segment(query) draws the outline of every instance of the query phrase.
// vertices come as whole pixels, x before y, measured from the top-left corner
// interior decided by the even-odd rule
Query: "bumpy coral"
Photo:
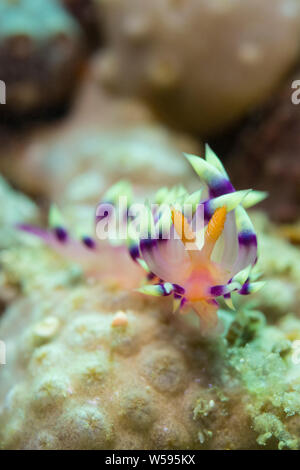
[[[24,195],[12,189],[4,179],[0,175],[0,202],[1,206],[0,223],[0,250],[10,247],[22,242],[23,235],[15,229],[16,224],[21,222],[26,223],[36,223],[40,221],[40,215],[37,207],[31,200]],[[1,270],[0,277],[0,313],[1,313],[7,302],[14,298],[15,294],[15,288]]]
[[[154,299],[113,286],[106,287],[91,275],[84,276],[79,265],[56,254],[39,240],[25,234],[17,242],[9,243],[0,253],[1,272],[0,287],[15,289],[17,298],[10,302],[0,321],[0,340],[5,342],[7,350],[7,365],[0,365],[0,449],[275,449],[300,449],[300,393],[300,320],[294,315],[297,297],[291,305],[280,305],[269,326],[262,312],[275,307],[266,304],[270,295],[257,294],[255,307],[252,302],[238,306],[237,312],[217,311],[224,330],[217,337],[202,339],[194,323],[194,316],[173,316],[170,298]],[[261,252],[257,269],[292,288],[291,295],[299,295],[299,251],[285,242],[263,216],[257,214],[255,218]],[[14,212],[21,210],[23,200],[4,185],[13,200]],[[24,199],[30,218],[35,207]]]
[[[0,448],[7,449],[182,449],[300,448],[299,421],[299,366],[292,364],[300,356],[293,343],[300,338],[300,322],[293,316],[286,317],[275,327],[266,326],[262,313],[245,309],[233,314],[223,311],[218,312],[226,326],[223,336],[203,342],[196,332],[169,315],[171,306],[166,298],[163,303],[135,294],[127,294],[121,290],[107,290],[97,283],[84,282],[79,272],[74,277],[74,267],[55,257],[46,246],[32,244],[7,248],[1,255],[1,262],[6,276],[19,282],[21,288],[20,297],[9,306],[0,322],[0,338],[7,343],[7,364],[0,367],[1,386],[0,393]]]
[[[297,59],[299,48],[299,0],[196,0],[190,1],[154,0],[117,0],[112,2],[104,0],[100,2],[102,15],[104,9],[107,20],[108,48],[102,59],[102,81],[112,89],[143,97],[163,118],[181,128],[206,134],[221,130],[234,122],[265,100]]]
[[[6,84],[6,106],[2,111],[13,116],[17,116],[35,112],[40,112],[64,104],[70,96],[78,77],[82,62],[82,38],[79,26],[66,11],[58,0],[21,0],[13,2],[8,0],[2,0],[0,7],[0,60],[1,78]]]
[[[84,287],[62,292],[63,296],[59,295],[54,303],[50,301],[48,313],[42,311],[43,299],[28,300],[14,307],[7,314],[2,325],[1,336],[6,340],[9,367],[0,370],[6,387],[10,389],[1,412],[1,446],[5,448],[71,449],[142,448],[175,448],[188,447],[197,443],[197,426],[187,408],[193,406],[193,399],[187,400],[193,389],[193,372],[187,368],[185,355],[172,344],[165,341],[164,334],[171,339],[171,330],[158,320],[156,308],[135,302],[135,307],[128,307],[122,298],[116,296],[115,307],[98,301],[100,295],[102,299],[105,295],[98,286],[96,290]],[[23,317],[30,325],[36,300],[42,309],[34,315],[33,325],[20,332],[24,339],[13,338],[9,325],[12,311],[18,316],[19,307],[27,310]],[[128,326],[113,326],[114,319],[119,313],[117,304],[121,305],[128,319]],[[24,378],[19,377],[16,382],[12,372],[19,362],[22,348],[24,355],[23,369],[27,371]],[[188,403],[182,410],[182,414],[178,415],[178,408],[189,383],[192,388],[185,398]],[[14,416],[15,404],[22,397],[23,405],[18,416]],[[12,346],[16,341],[21,349],[14,354]],[[164,408],[164,419],[160,417]]]
[[[290,449],[300,449],[299,430],[299,407],[300,403],[299,396],[299,348],[297,341],[299,337],[299,319],[284,317],[281,323],[274,327],[264,326],[264,317],[258,312],[253,320],[255,334],[249,337],[245,336],[240,347],[229,347],[227,353],[228,362],[241,381],[250,398],[246,408],[251,418],[254,431],[259,434],[256,439],[258,444],[269,448]],[[242,327],[240,335],[240,340],[245,332]],[[237,326],[239,318],[233,323]]]

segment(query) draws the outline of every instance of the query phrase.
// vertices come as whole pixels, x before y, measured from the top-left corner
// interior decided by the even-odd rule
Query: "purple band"
[[[171,295],[173,291],[172,290],[169,292],[167,291],[163,284],[160,284],[161,289],[162,287],[163,296],[167,296]]]
[[[242,295],[248,295],[250,292],[249,286],[249,282],[246,282],[239,291],[239,294]]]
[[[140,247],[141,251],[147,250],[151,250],[156,244],[157,242],[158,241],[150,238],[146,238],[148,239],[141,239],[140,242]]]
[[[212,287],[211,286],[210,291],[211,295],[218,297],[224,295],[225,290],[225,286],[221,285],[217,285]]]
[[[156,278],[156,275],[154,273],[150,272],[149,274],[148,272],[147,279],[148,280],[150,281]]]
[[[181,286],[177,284],[173,284],[174,291],[178,294],[180,295],[184,295],[185,291],[185,289]]]
[[[138,245],[132,245],[129,250],[130,255],[133,260],[135,261],[139,256],[139,250]]]
[[[255,234],[255,233],[248,231],[243,231],[245,232],[240,232],[238,236],[238,241],[241,246],[245,246],[246,247],[253,245],[253,246],[257,246],[257,238]]]
[[[211,198],[213,198],[221,196],[230,193],[235,192],[235,188],[233,186],[230,181],[224,178],[215,182],[215,184],[213,183],[210,184],[210,189],[209,193]]]
[[[94,249],[96,247],[96,243],[95,242],[91,237],[85,236],[82,239],[82,241],[86,247],[90,249]]]
[[[54,230],[55,235],[59,242],[65,243],[66,242],[68,238],[68,234],[66,230],[62,227],[56,227]]]
[[[211,218],[213,214],[213,210],[211,209],[210,204],[211,200],[208,200],[203,203],[204,207],[204,216],[205,222],[208,222]]]

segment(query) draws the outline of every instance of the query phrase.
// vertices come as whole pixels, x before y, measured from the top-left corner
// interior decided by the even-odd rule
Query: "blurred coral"
[[[148,108],[136,100],[113,98],[99,88],[96,77],[97,63],[92,61],[81,86],[73,107],[68,116],[53,125],[41,126],[29,132],[16,131],[7,136],[1,153],[0,168],[7,178],[26,192],[35,196],[44,196],[51,202],[96,203],[106,189],[117,180],[125,178],[133,183],[138,193],[150,192],[163,185],[171,186],[180,182],[192,188],[197,180],[189,166],[181,156],[181,151],[197,152],[200,146],[192,139],[182,134],[172,132],[155,122]]]
[[[298,58],[300,35],[299,0],[192,0],[188,1],[166,0],[116,0],[112,1],[102,0],[100,4],[107,26],[107,49],[102,56],[100,69],[102,80],[110,89],[143,98],[166,120],[181,129],[203,134],[211,134],[222,130],[265,101]]]
[[[253,272],[264,273],[264,277],[267,281],[264,287],[255,296],[252,303],[253,308],[259,308],[267,317],[270,322],[273,322],[280,317],[289,312],[293,312],[300,318],[300,251],[282,238],[282,236],[277,226],[270,222],[265,212],[251,212],[251,217],[258,233],[258,238],[259,254],[258,261]]]
[[[40,222],[40,214],[37,205],[23,194],[14,190],[4,179],[1,175],[0,177],[0,203],[1,207],[0,218],[0,251],[4,250],[11,246],[17,246],[19,242],[21,242],[23,237],[16,229],[16,224],[21,223],[35,223]],[[15,297],[18,287],[15,283],[13,286],[7,278],[4,280],[2,268],[0,274],[0,314],[4,308],[5,304]]]
[[[299,242],[299,224],[288,224],[300,217],[300,173],[298,152],[300,145],[300,107],[291,103],[293,76],[288,75],[299,59],[300,39],[300,0],[0,0],[0,78],[7,84],[7,104],[1,107],[1,147],[0,170],[15,188],[0,175],[0,340],[5,342],[8,362],[0,367],[0,449],[300,449],[300,261]],[[113,203],[106,190],[119,179],[129,180],[139,200],[153,196],[159,205],[166,202],[173,207],[168,222],[178,234],[187,221],[181,210],[183,202],[200,203],[199,182],[180,152],[200,154],[203,144],[181,131],[211,136],[215,143],[226,129],[232,137],[227,163],[233,176],[232,185],[222,164],[208,146],[205,160],[192,155],[186,156],[201,178],[207,227],[203,252],[191,254],[186,277],[182,275],[185,265],[168,251],[158,251],[156,239],[126,239],[131,257],[122,245],[97,244],[93,237],[95,206],[101,196]],[[212,318],[218,326],[217,335],[202,336],[190,304],[214,303]],[[270,191],[263,208],[286,225],[276,226],[264,212],[250,212],[252,223],[244,210],[265,196],[258,192],[237,191],[245,186]],[[88,62],[89,45],[97,44],[103,31],[106,49]],[[58,209],[50,209],[50,230],[42,229],[47,207],[56,201],[64,215],[62,226]],[[252,286],[262,273],[266,284],[248,299]],[[35,117],[59,117],[58,109],[68,114],[53,123],[43,124]],[[155,114],[180,131],[170,131],[155,119]],[[186,315],[172,315],[177,309],[186,305]],[[164,218],[157,214],[156,229]],[[230,127],[235,124],[241,126],[237,133]],[[141,294],[161,294],[160,299]],[[78,83],[78,97],[71,101]],[[173,279],[175,270],[183,278]],[[178,240],[184,246],[185,236]]]
[[[250,186],[255,185],[256,188],[269,191],[270,197],[262,204],[275,220],[286,223],[300,218],[300,159],[299,155],[300,143],[300,105],[292,104],[292,82],[300,77],[300,69],[298,68],[293,75],[289,77],[279,92],[259,114],[247,123],[238,135],[230,156],[228,164],[232,174],[232,178],[238,187],[246,184]]]
[[[2,0],[0,7],[0,62],[1,78],[6,84],[7,95],[6,104],[1,111],[5,117],[22,117],[34,114],[44,114],[50,109],[54,109],[65,104],[69,99],[77,82],[82,67],[84,42],[79,25],[72,18],[60,4],[58,0],[21,0],[17,2]]]
[[[74,17],[78,20],[87,36],[92,47],[93,46],[97,46],[102,36],[102,21],[98,21],[97,14],[96,4],[97,0],[60,0],[63,4]]]

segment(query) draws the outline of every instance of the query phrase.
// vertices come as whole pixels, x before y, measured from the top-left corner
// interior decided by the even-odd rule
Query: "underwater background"
[[[286,449],[300,450],[300,0],[41,0],[0,0],[0,449],[68,450],[73,449]],[[149,239],[128,237],[123,243],[97,240],[95,217],[98,201],[118,207],[118,198],[125,195],[131,201],[155,202],[159,208],[148,212],[158,236]],[[174,243],[160,239],[162,226],[177,234],[183,226],[191,233],[192,244],[197,242],[192,223],[200,206],[204,208],[204,246],[187,254],[184,234]],[[184,218],[182,207],[187,202],[193,206],[193,219]],[[125,212],[120,216],[130,224],[135,221]],[[161,210],[164,204],[170,209],[167,215]]]

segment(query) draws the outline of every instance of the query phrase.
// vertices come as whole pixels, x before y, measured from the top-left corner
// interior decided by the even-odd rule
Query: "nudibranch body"
[[[170,205],[171,221],[171,237],[163,240],[159,235],[159,228],[155,236],[139,240],[132,251],[136,253],[136,257],[144,260],[151,273],[152,283],[139,288],[141,293],[158,296],[174,296],[173,310],[187,312],[192,308],[199,316],[203,329],[215,326],[217,322],[218,297],[223,297],[228,305],[232,307],[231,294],[235,291],[242,295],[247,295],[259,289],[263,283],[257,282],[251,271],[257,260],[257,239],[254,228],[245,209],[261,201],[267,194],[255,191],[235,191],[222,164],[212,150],[206,146],[206,160],[192,155],[185,155],[200,177],[204,185],[204,198],[198,191],[196,205],[192,220],[188,220],[178,207],[187,201],[193,200],[193,195],[181,195],[170,202],[170,192],[166,196]],[[193,232],[193,223],[201,206],[204,217],[204,245],[198,249],[197,244],[197,233]],[[156,226],[159,226],[159,216],[156,221]],[[175,231],[179,237],[174,237]]]
[[[133,262],[125,243],[113,243],[108,240],[99,240],[85,232],[79,232],[74,236],[66,227],[62,215],[56,206],[52,206],[49,213],[49,228],[45,229],[30,225],[22,224],[18,225],[19,229],[41,239],[56,252],[63,257],[79,264],[87,277],[96,279],[112,286],[117,286],[127,289],[133,289],[140,285],[145,276],[145,271],[140,265]],[[124,194],[124,188],[127,189],[128,185],[123,182],[119,182],[111,188],[104,196],[105,204],[117,205],[117,198],[119,194]]]
[[[110,240],[96,240],[88,236],[82,236],[78,239],[71,237],[64,227],[57,210],[53,209],[50,214],[50,231],[30,226],[21,226],[20,228],[41,238],[64,256],[80,263],[88,274],[99,279],[111,282],[124,288],[133,289],[150,296],[173,296],[173,311],[189,312],[192,308],[199,316],[203,330],[209,329],[215,326],[217,322],[218,298],[223,298],[228,305],[232,307],[231,293],[236,292],[242,295],[247,295],[259,289],[263,285],[251,271],[257,260],[257,238],[254,228],[246,210],[266,197],[266,193],[248,190],[236,191],[231,182],[221,162],[207,145],[205,159],[191,155],[185,155],[202,181],[200,190],[190,195],[181,185],[172,189],[163,188],[156,193],[154,205],[144,204],[141,218],[132,214],[130,205],[132,200],[131,187],[125,182],[119,182],[107,192],[97,210],[96,224],[112,222],[117,211],[125,238]],[[121,209],[120,200],[125,197],[128,206]],[[130,230],[138,225],[144,228],[138,232]],[[186,205],[190,208],[189,215],[185,214]]]

